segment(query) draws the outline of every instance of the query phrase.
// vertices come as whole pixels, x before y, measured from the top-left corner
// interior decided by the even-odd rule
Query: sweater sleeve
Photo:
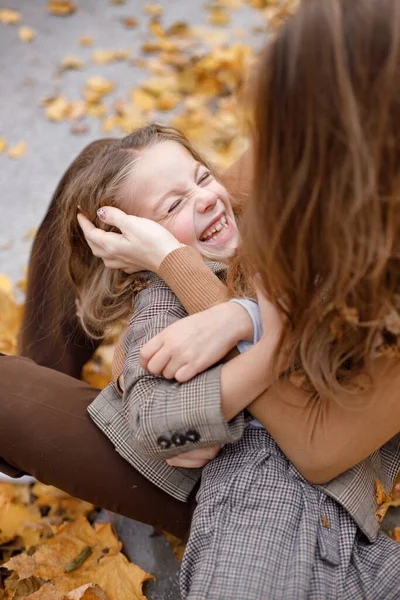
[[[170,253],[162,262],[159,269],[158,274],[165,282],[175,294],[185,308],[188,314],[194,314],[215,305],[228,299],[228,293],[226,285],[220,280],[206,264],[198,251],[191,247],[187,246],[183,246]]]
[[[288,458],[308,480],[314,483],[325,483],[368,457],[400,431],[400,365],[381,358],[374,366],[369,391],[357,395],[344,393],[339,396],[322,398],[296,387],[287,380],[277,382],[247,407],[253,416],[270,432]],[[160,275],[177,295],[189,313],[204,310],[216,303],[226,300],[228,291],[205,264],[197,251],[186,247],[176,250],[166,257],[160,268]]]
[[[358,393],[344,392],[338,395],[321,398],[314,394],[306,392],[294,386],[287,380],[275,384],[248,407],[253,416],[257,418],[271,434],[288,458],[309,481],[316,484],[325,483],[362,461],[393,438],[400,430],[400,367],[397,361],[382,358],[376,361],[368,377],[358,378],[358,383],[364,384],[365,390]]]

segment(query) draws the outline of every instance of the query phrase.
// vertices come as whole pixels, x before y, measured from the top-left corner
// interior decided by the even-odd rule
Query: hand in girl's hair
[[[106,267],[113,269],[120,269],[127,273],[132,273],[143,270],[157,271],[164,258],[172,251],[182,246],[170,232],[161,225],[151,220],[127,214],[115,207],[104,207],[98,210],[98,217],[106,224],[117,227],[122,233],[107,232],[97,227],[86,217],[82,214],[78,214],[77,219],[86,239],[94,255],[102,259]]]
[[[202,468],[209,462],[216,457],[220,450],[220,445],[203,448],[194,450],[184,453],[182,453],[172,458],[165,460],[169,465],[174,467],[191,468]]]
[[[237,303],[226,302],[215,306],[207,310],[180,320],[168,327],[142,347],[140,355],[141,366],[157,376],[163,376],[168,379],[175,379],[180,382],[185,382],[222,360],[237,344],[241,340],[251,340],[253,336],[253,324],[246,310]]]

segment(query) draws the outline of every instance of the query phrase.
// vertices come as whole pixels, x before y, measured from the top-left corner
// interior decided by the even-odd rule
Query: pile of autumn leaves
[[[89,503],[78,500],[55,488],[38,483],[33,486],[0,483],[0,555],[2,566],[0,572],[3,582],[0,591],[1,600],[24,598],[28,600],[145,600],[141,585],[152,576],[128,561],[121,551],[121,544],[116,537],[109,523],[98,523],[92,526],[86,517],[96,508]]]

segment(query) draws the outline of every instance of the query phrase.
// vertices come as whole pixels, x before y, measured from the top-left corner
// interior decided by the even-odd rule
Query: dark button
[[[171,444],[171,440],[164,436],[160,436],[157,440],[157,443],[161,449],[166,449],[170,448]]]
[[[201,437],[199,432],[195,430],[188,430],[185,435],[186,439],[189,441],[194,443],[200,440],[200,436]]]
[[[174,433],[171,439],[173,444],[177,446],[181,446],[185,445],[186,441],[187,441],[185,435],[184,435],[180,433]]]

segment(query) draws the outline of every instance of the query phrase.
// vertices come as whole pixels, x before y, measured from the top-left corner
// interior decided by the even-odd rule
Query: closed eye
[[[205,181],[210,177],[211,177],[211,173],[209,172],[205,172],[201,177],[198,182],[199,184]]]
[[[183,199],[179,199],[174,202],[173,203],[168,210],[168,214],[172,212],[181,204],[182,200]]]

